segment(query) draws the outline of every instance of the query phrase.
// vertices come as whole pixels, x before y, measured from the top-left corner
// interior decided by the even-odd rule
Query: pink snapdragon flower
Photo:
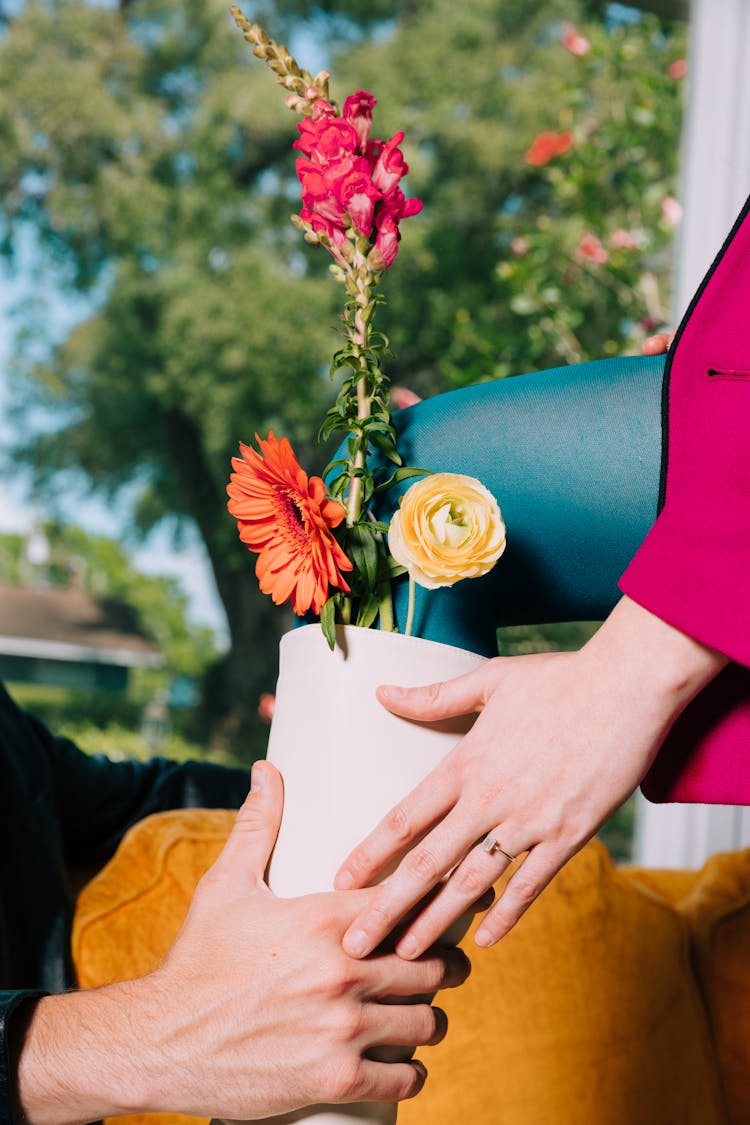
[[[389,194],[378,209],[375,217],[376,235],[375,244],[368,257],[368,261],[372,269],[378,272],[391,266],[395,259],[401,235],[399,227],[401,219],[417,214],[422,210],[423,204],[419,199],[406,199],[399,188],[394,188]]]
[[[292,147],[305,153],[314,163],[324,167],[329,163],[339,161],[354,154],[358,145],[358,136],[354,127],[347,122],[338,118],[322,117],[317,120],[305,119],[297,125],[301,135]]]
[[[372,111],[376,103],[374,95],[365,91],[358,90],[354,94],[347,97],[343,106],[343,118],[353,126],[357,132],[360,150],[364,151],[368,142],[372,121]]]
[[[405,161],[402,153],[398,147],[404,139],[404,134],[402,130],[393,136],[390,140],[382,144],[372,155],[377,155],[372,170],[372,179],[385,197],[398,185],[401,179],[408,171],[408,166]]]
[[[423,206],[418,199],[406,200],[398,184],[409,169],[400,149],[405,134],[399,131],[387,141],[370,139],[372,112],[376,100],[372,94],[359,90],[345,99],[342,115],[338,116],[329,102],[322,98],[315,99],[311,116],[298,124],[300,136],[293,146],[304,155],[297,158],[296,169],[301,185],[302,207],[299,218],[317,235],[324,235],[329,241],[329,250],[335,256],[344,250],[348,232],[374,240],[367,259],[372,269],[380,271],[391,265],[396,256],[402,219],[418,213]]]
[[[383,197],[372,181],[369,165],[365,158],[348,155],[339,160],[324,164],[302,157],[297,160],[297,174],[302,186],[302,196],[303,208],[318,215],[328,223],[343,230],[351,223],[359,234],[369,237],[372,229],[374,206]]]

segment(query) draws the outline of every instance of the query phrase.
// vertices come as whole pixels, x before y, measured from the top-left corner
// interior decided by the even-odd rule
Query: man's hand
[[[524,857],[475,934],[478,945],[490,945],[505,935],[564,863],[582,846],[637,785],[646,772],[672,722],[689,701],[728,661],[673,628],[624,597],[601,628],[580,652],[497,658],[477,671],[447,682],[413,689],[380,688],[377,697],[392,712],[417,721],[435,721],[462,714],[479,713],[473,728],[416,789],[412,790],[349,856],[335,879],[337,887],[366,886],[409,848],[395,872],[382,884],[375,902],[365,906],[345,936],[344,948],[354,956],[366,956],[433,887],[438,890],[397,941],[396,952],[405,957],[418,957],[482,892],[499,878],[513,857]],[[489,850],[476,843],[487,836]]]
[[[415,1095],[424,1083],[425,1069],[418,1061],[384,1063],[373,1058],[380,1046],[412,1047],[439,1041],[446,1032],[445,1014],[428,1004],[397,1001],[460,984],[468,974],[468,962],[460,951],[432,951],[410,965],[392,952],[380,952],[364,961],[352,960],[342,949],[343,935],[357,914],[372,907],[376,890],[322,894],[287,900],[277,899],[262,881],[279,826],[283,796],[281,777],[269,763],[254,766],[252,788],[222,854],[197,887],[186,921],[160,969],[142,979],[88,992],[46,998],[37,1002],[20,1051],[18,1088],[21,1110],[32,1125],[66,1125],[126,1113],[166,1111],[225,1118],[253,1118],[279,1114],[308,1104],[372,1100],[397,1101]]]

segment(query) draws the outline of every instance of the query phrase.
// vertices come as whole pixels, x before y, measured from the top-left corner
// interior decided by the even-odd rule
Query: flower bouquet
[[[241,540],[257,555],[256,572],[261,589],[278,604],[290,602],[297,617],[311,615],[319,620],[292,630],[281,641],[280,672],[267,755],[285,779],[284,817],[268,876],[274,892],[287,896],[331,889],[336,869],[354,845],[432,769],[470,725],[470,720],[418,725],[389,714],[376,702],[375,687],[386,680],[408,686],[443,680],[477,668],[485,658],[474,653],[412,636],[415,583],[430,590],[489,572],[505,548],[505,529],[497,501],[477,479],[453,473],[432,473],[402,464],[389,406],[388,380],[380,365],[388,342],[373,326],[382,298],[377,285],[397,257],[402,220],[420,213],[421,201],[406,198],[400,184],[408,169],[401,150],[402,131],[384,141],[371,136],[374,96],[360,89],[345,99],[341,112],[329,95],[327,71],[312,77],[281,47],[232,7],[237,26],[286,91],[286,106],[301,116],[295,147],[303,207],[292,219],[307,240],[332,256],[331,273],[346,292],[342,323],[343,343],[332,358],[332,375],[345,372],[338,395],[322,422],[320,438],[342,437],[341,447],[321,477],[307,476],[286,437],[256,437],[257,449],[242,444],[229,485],[229,510],[237,521]],[[395,1121],[395,1106],[312,1107],[275,1120],[328,1122]],[[409,592],[407,618],[399,631],[393,609],[392,584],[408,573]],[[396,496],[415,477],[399,501]]]

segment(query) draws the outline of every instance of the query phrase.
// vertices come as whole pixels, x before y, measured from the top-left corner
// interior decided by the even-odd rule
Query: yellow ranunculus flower
[[[489,572],[505,549],[506,542],[505,527],[498,504],[490,492],[476,478],[454,473],[435,473],[413,484],[402,497],[399,508],[392,517],[388,535],[389,550],[393,558],[407,569],[416,583],[429,589],[452,585],[460,579],[481,576]]]

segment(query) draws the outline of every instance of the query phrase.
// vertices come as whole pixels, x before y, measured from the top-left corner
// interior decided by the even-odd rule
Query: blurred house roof
[[[22,587],[0,583],[0,654],[61,661],[109,664],[125,667],[161,665],[163,659],[159,651],[141,632],[132,608],[120,602],[109,599],[96,599],[79,588],[41,587]]]

